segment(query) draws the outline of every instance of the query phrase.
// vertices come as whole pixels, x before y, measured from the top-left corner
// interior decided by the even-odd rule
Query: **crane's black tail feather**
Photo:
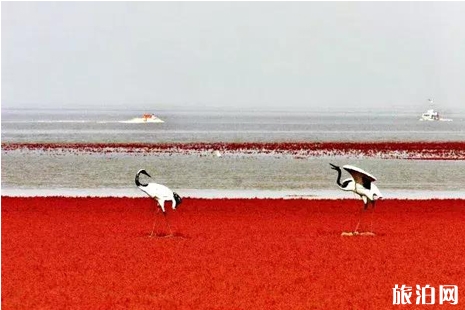
[[[182,199],[177,193],[173,192],[173,195],[177,205],[181,204],[182,203]]]

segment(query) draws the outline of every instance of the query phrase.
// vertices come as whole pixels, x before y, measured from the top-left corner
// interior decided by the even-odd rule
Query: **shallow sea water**
[[[191,142],[211,142],[316,141],[465,141],[465,114],[452,115],[454,122],[419,122],[419,115],[413,114],[344,113],[298,112],[244,112],[190,111],[160,111],[157,115],[166,123],[129,124],[119,123],[142,115],[145,111],[126,111],[122,110],[110,111],[66,110],[2,110],[2,142],[9,142]]]
[[[21,195],[35,191],[45,193],[73,192],[80,195],[87,192],[105,196],[112,190],[116,195],[139,196],[134,184],[134,174],[143,167],[153,176],[152,181],[195,195],[246,196],[297,196],[354,197],[349,193],[339,192],[335,183],[336,173],[328,167],[330,162],[339,165],[350,164],[358,166],[376,176],[378,188],[392,196],[400,195],[418,197],[421,193],[434,192],[439,196],[456,197],[465,192],[465,160],[416,160],[382,159],[366,157],[331,156],[298,158],[286,155],[244,154],[225,154],[221,157],[215,157],[210,154],[139,154],[117,153],[104,154],[68,153],[22,150],[6,151],[2,149],[2,195],[9,194]],[[216,142],[319,141],[465,141],[465,117],[458,115],[454,122],[420,123],[416,115],[389,115],[363,116],[346,114],[272,113],[231,113],[184,111],[164,111],[157,115],[166,121],[162,124],[123,124],[118,122],[138,116],[126,111],[2,111],[2,143],[29,142],[98,142],[102,143],[129,142]]]
[[[405,160],[365,158],[346,158],[341,156],[298,159],[291,156],[249,155],[224,155],[220,157],[183,154],[153,154],[149,155],[137,154],[101,154],[57,155],[52,153],[15,151],[2,154],[2,189],[69,189],[115,189],[130,196],[134,195],[134,175],[141,168],[146,169],[153,178],[143,180],[164,184],[174,189],[200,190],[204,192],[208,190],[236,191],[240,190],[247,191],[253,190],[257,192],[270,191],[284,192],[288,195],[314,195],[311,191],[317,191],[320,196],[323,192],[331,197],[339,194],[330,191],[338,189],[335,182],[337,173],[330,169],[329,163],[340,165],[349,164],[356,165],[370,172],[378,178],[377,185],[383,191],[408,191],[412,195],[419,191],[456,192],[464,192],[465,168],[465,161],[451,161]],[[345,173],[344,178],[350,175]]]

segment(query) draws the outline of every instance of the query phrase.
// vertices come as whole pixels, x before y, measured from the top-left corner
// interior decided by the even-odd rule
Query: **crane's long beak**
[[[330,162],[331,168],[336,170],[340,168],[339,167],[331,163]]]

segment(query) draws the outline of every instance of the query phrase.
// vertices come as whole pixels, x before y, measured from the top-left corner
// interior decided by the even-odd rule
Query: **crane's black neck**
[[[338,174],[337,181],[336,180],[338,186],[342,187],[341,180],[341,176],[342,172],[341,174],[341,169],[337,169]]]
[[[144,184],[139,181],[139,174],[140,176],[139,172],[137,175],[136,173],[135,182],[136,186],[141,187],[141,186],[144,187],[148,185],[149,184]]]

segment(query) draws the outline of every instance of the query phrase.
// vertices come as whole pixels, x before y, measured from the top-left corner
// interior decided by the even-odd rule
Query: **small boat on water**
[[[438,121],[440,120],[439,115],[439,113],[433,109],[429,109],[429,110],[421,115],[420,121]]]
[[[164,123],[164,121],[157,117],[153,114],[143,114],[143,116],[138,118],[134,118],[130,120],[126,121],[121,121],[121,123]]]
[[[430,109],[421,115],[420,121],[452,121],[452,119],[448,119],[442,118],[440,117],[439,112],[433,109]],[[433,101],[432,99],[428,99],[429,103],[432,105],[433,105]]]

